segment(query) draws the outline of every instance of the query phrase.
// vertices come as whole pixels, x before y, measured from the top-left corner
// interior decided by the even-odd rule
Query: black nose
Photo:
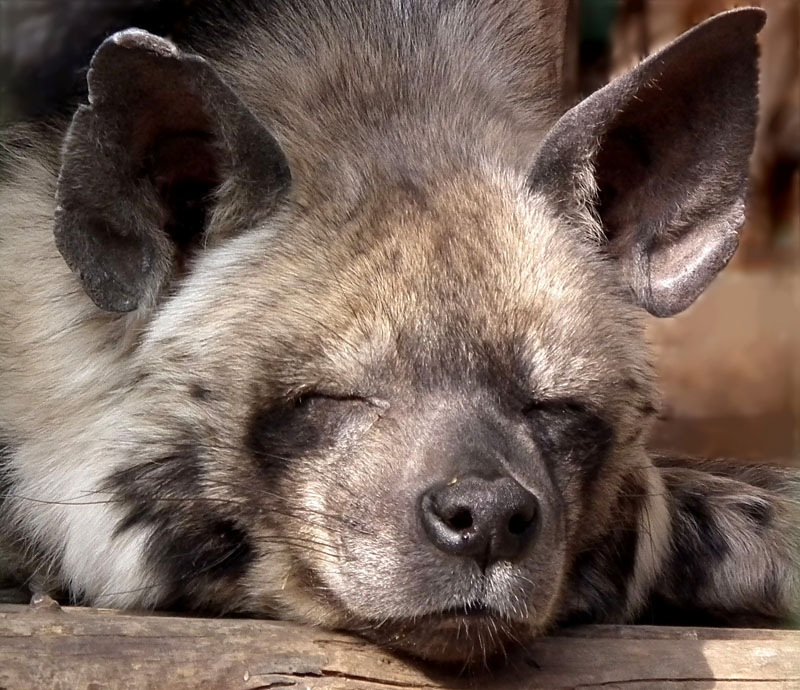
[[[489,480],[474,476],[468,476],[445,486],[438,485],[427,490],[423,495],[419,506],[422,523],[429,538],[435,546],[446,553],[476,559],[483,568],[499,560],[513,560],[521,557],[533,541],[538,523],[539,503],[537,498],[510,477]]]

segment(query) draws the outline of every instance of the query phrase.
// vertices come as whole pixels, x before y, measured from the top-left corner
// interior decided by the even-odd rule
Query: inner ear
[[[608,132],[605,138],[601,143],[595,159],[595,175],[597,187],[597,197],[595,203],[596,216],[601,219],[601,226],[606,239],[609,253],[619,258],[628,246],[635,241],[635,227],[627,216],[631,205],[626,195],[648,177],[654,163],[653,143],[648,140],[646,132],[632,124],[621,123]]]
[[[134,118],[130,143],[133,160],[141,162],[140,176],[150,181],[156,190],[163,210],[162,228],[178,249],[185,252],[203,235],[215,190],[221,182],[224,151],[215,132],[216,128],[207,113],[208,108],[193,90],[170,89],[166,90],[150,87],[141,90],[136,108],[138,112]]]
[[[166,212],[164,229],[179,250],[185,253],[197,242],[207,224],[208,215],[215,191],[221,182],[221,158],[217,143],[208,131],[195,130],[182,133],[170,133],[159,137],[146,158],[147,173],[155,186]]]
[[[222,181],[223,147],[218,140],[215,127],[200,96],[191,89],[163,89],[147,83],[139,92],[131,126],[130,148],[133,160],[140,166],[139,176],[150,181],[156,190],[163,211],[162,224],[163,232],[175,243],[175,247],[184,253],[203,235],[215,190]]]

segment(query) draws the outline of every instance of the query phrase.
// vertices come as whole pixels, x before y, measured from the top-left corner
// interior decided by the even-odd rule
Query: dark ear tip
[[[104,311],[122,314],[131,312],[136,310],[139,304],[136,298],[118,294],[117,285],[112,288],[105,286],[95,287],[91,286],[86,282],[82,280],[85,291],[95,305]]]
[[[115,33],[104,40],[95,55],[100,54],[105,51],[117,48],[140,50],[152,53],[162,57],[176,57],[180,55],[180,51],[174,43],[166,39],[137,28],[130,28]]]
[[[91,60],[87,77],[87,82],[89,89],[90,102],[94,103],[95,97],[109,91],[110,85],[123,79],[127,60],[134,56],[144,56],[157,59],[181,59],[183,54],[177,46],[168,40],[137,28],[130,28],[115,33],[105,39],[95,52]]]
[[[755,7],[745,7],[731,10],[712,16],[683,34],[644,61],[643,65],[651,61],[657,64],[668,58],[668,54],[683,55],[684,59],[699,61],[706,65],[717,64],[721,61],[744,68],[749,74],[747,83],[755,90],[757,82],[757,63],[759,50],[756,36],[766,23],[767,14],[763,9]]]
[[[762,29],[766,22],[768,14],[765,10],[759,7],[744,7],[730,10],[724,13],[738,19],[741,18],[746,21],[751,23],[756,33]]]
[[[767,17],[767,12],[761,8],[755,7],[744,7],[726,11],[711,17],[700,24],[693,30],[698,30],[708,26],[723,27],[734,27],[746,33],[758,34],[765,24]]]
[[[126,52],[147,53],[154,57],[167,58],[179,58],[182,54],[177,46],[168,40],[137,28],[130,28],[113,34],[104,40],[95,52],[90,63],[90,72],[96,72],[102,69],[107,60],[115,60],[122,53]]]

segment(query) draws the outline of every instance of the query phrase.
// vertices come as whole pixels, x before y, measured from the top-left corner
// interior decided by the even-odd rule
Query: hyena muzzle
[[[140,30],[122,31],[101,43],[88,72],[88,98],[64,127],[13,127],[5,135],[5,179],[0,192],[0,442],[2,543],[10,567],[87,604],[122,607],[177,607],[272,616],[350,630],[421,657],[462,662],[480,659],[570,621],[689,620],[786,623],[800,608],[800,484],[791,472],[652,458],[644,448],[657,400],[642,335],[644,312],[667,317],[689,306],[735,252],[755,122],[759,9],[733,11],[709,20],[559,117],[557,2],[377,1],[239,3],[204,4],[181,46]]]

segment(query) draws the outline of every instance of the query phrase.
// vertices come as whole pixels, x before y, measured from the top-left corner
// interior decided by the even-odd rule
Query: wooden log
[[[396,688],[488,688],[502,690],[530,688],[577,688],[674,689],[727,688],[792,689],[800,688],[800,632],[769,630],[740,630],[610,626],[588,626],[559,632],[510,657],[500,669],[461,675],[401,658],[348,635],[271,621],[236,619],[212,619],[133,614],[83,608],[33,608],[16,605],[0,605],[0,689],[5,690],[51,690],[152,689],[165,690],[301,688],[350,688],[357,690]]]

